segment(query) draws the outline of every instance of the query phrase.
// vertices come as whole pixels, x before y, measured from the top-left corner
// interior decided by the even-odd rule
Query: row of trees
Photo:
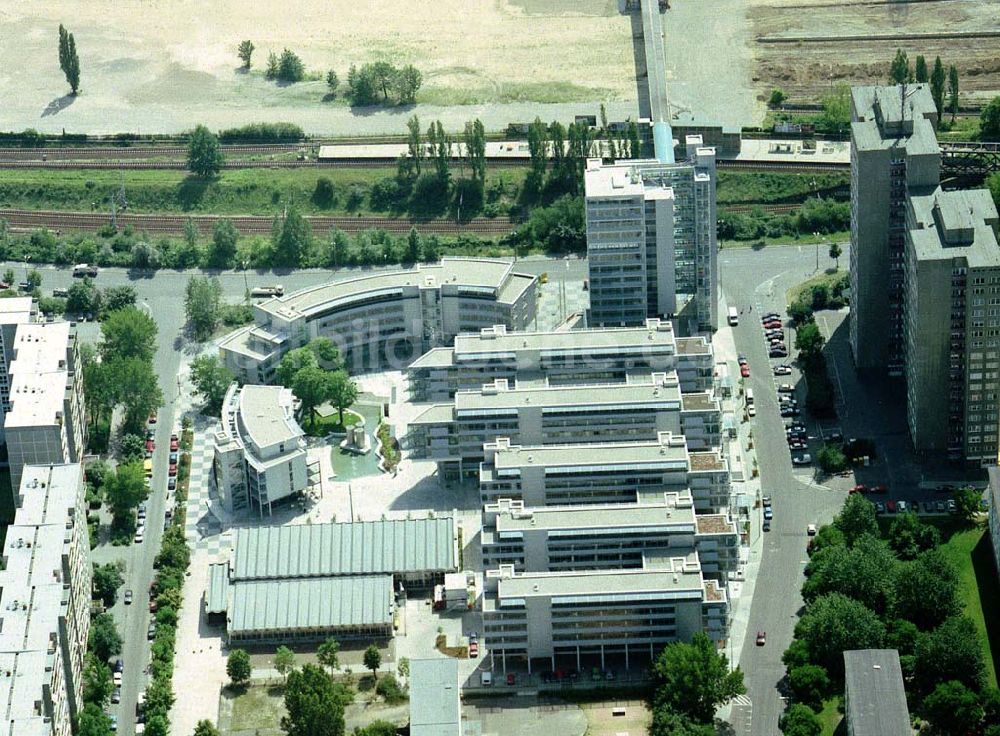
[[[953,123],[959,107],[959,75],[955,65],[950,65],[946,74],[941,58],[936,56],[932,69],[929,69],[925,56],[917,55],[912,69],[906,53],[898,48],[890,66],[889,77],[892,84],[929,83],[932,97],[940,119],[946,111],[950,111]]]
[[[914,711],[932,723],[940,734],[1000,733],[1000,729],[986,730],[986,713],[1000,714],[1000,693],[987,687],[986,668],[976,627],[962,613],[957,572],[939,549],[941,534],[912,513],[898,516],[884,535],[878,527],[874,505],[858,493],[850,496],[832,525],[822,527],[812,543],[802,593],[807,606],[795,630],[795,638],[782,657],[788,671],[787,682],[795,703],[786,714],[782,723],[785,735],[805,736],[819,733],[816,714],[825,699],[843,691],[843,651],[887,647],[897,649]]]

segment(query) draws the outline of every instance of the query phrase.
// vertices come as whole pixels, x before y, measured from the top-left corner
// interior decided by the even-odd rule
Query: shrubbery
[[[241,127],[222,130],[219,134],[220,141],[227,144],[236,143],[271,143],[294,142],[305,139],[305,134],[301,127],[292,123],[277,122],[279,123],[251,123]]]
[[[717,224],[717,236],[722,240],[750,241],[765,238],[793,237],[815,233],[829,234],[846,230],[850,227],[850,208],[849,203],[826,199],[811,198],[803,202],[798,212],[790,214],[770,214],[765,212],[763,208],[753,208],[749,214],[728,214],[719,218]]]

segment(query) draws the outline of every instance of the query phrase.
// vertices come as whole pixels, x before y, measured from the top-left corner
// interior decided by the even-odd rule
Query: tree
[[[196,340],[203,341],[208,339],[212,334],[220,320],[222,287],[217,278],[202,276],[191,276],[188,281],[185,291],[185,311],[187,320]]]
[[[191,378],[197,392],[202,398],[205,403],[205,410],[208,414],[215,415],[219,413],[226,393],[235,378],[232,373],[218,356],[205,354],[197,357],[191,363]]]
[[[246,685],[249,681],[251,677],[252,671],[249,655],[244,649],[232,649],[227,658],[226,672],[233,687],[241,687]]]
[[[299,670],[293,671],[287,679],[284,698],[287,715],[282,718],[281,726],[289,736],[341,736],[345,733],[344,716],[345,701],[351,697],[342,686],[335,685],[325,671],[313,664],[306,664]]]
[[[353,736],[396,736],[397,732],[397,728],[394,723],[378,719],[363,727],[357,727],[353,733]]]
[[[299,372],[307,368],[318,368],[318,361],[316,353],[307,347],[293,349],[285,354],[279,363],[275,373],[276,382],[280,385],[290,387]]]
[[[42,283],[42,274],[36,269],[32,269],[26,276],[26,281],[29,292],[34,292],[38,290]]]
[[[357,400],[358,394],[358,389],[356,384],[349,377],[346,371],[339,370],[332,373],[330,378],[329,393],[328,398],[338,410],[340,423],[342,426],[344,421],[343,414],[344,410],[349,407]]]
[[[309,417],[310,426],[315,426],[315,409],[319,406],[332,398],[332,374],[318,367],[318,366],[304,368],[295,373],[291,385],[292,392],[301,403],[301,412]]]
[[[890,526],[888,537],[890,546],[902,560],[911,560],[917,557],[921,552],[935,548],[940,544],[941,539],[940,534],[936,527],[923,523],[916,513],[908,512],[897,516]]]
[[[834,526],[842,532],[847,545],[851,546],[863,535],[879,536],[879,531],[877,523],[874,505],[860,494],[850,494],[846,500],[840,514],[834,519]]]
[[[481,120],[477,119],[473,122],[468,122],[465,126],[463,140],[466,151],[466,157],[470,166],[473,180],[482,185],[485,181],[486,163],[485,151],[486,143],[486,136],[484,127]]]
[[[273,52],[269,52],[265,72],[265,78],[268,80],[273,80],[277,78],[279,70],[279,61],[277,55]]]
[[[88,649],[102,662],[106,662],[122,652],[122,641],[113,618],[110,613],[102,613],[92,618],[88,639]]]
[[[808,577],[802,588],[803,597],[808,603],[828,593],[840,593],[861,603],[881,615],[891,608],[893,597],[893,578],[899,563],[883,541],[869,535],[864,535],[850,548],[843,546],[830,547],[813,553],[806,570]]]
[[[674,712],[685,715],[700,723],[711,723],[716,709],[736,696],[746,692],[740,668],[730,671],[727,657],[718,651],[711,639],[701,631],[693,636],[691,643],[676,642],[667,645],[658,657],[654,666],[654,676],[657,682],[654,702],[657,707],[665,706]]]
[[[927,83],[929,78],[927,64],[923,55],[918,55],[915,60],[914,73],[914,81],[918,83]]]
[[[295,83],[301,81],[305,75],[304,65],[299,57],[289,49],[284,48],[278,61],[277,80],[288,83]]]
[[[234,263],[239,239],[239,234],[231,220],[223,218],[215,223],[212,240],[209,247],[208,260],[210,266],[217,268],[225,268],[230,266]]]
[[[650,736],[714,736],[716,732],[714,726],[697,722],[687,715],[673,711],[664,704],[653,709],[652,720],[649,732]]]
[[[795,636],[805,641],[812,662],[823,667],[829,672],[839,677],[843,670],[843,652],[847,650],[875,648],[880,647],[885,638],[885,626],[872,611],[859,602],[839,593],[831,593],[813,600],[795,628]]]
[[[407,239],[407,243],[405,251],[405,258],[407,263],[415,263],[419,261],[422,253],[422,243],[418,232],[415,227],[411,227]]]
[[[363,657],[364,666],[372,671],[374,677],[377,679],[377,671],[381,664],[381,655],[379,649],[375,644],[371,644],[365,651]]]
[[[530,171],[525,181],[525,188],[533,198],[541,192],[548,163],[549,138],[547,126],[537,117],[528,127],[527,140],[529,149],[530,165]]]
[[[802,704],[792,704],[780,718],[779,725],[784,736],[819,736],[822,732],[822,724],[814,711],[809,706]]]
[[[815,322],[809,322],[802,325],[796,329],[796,334],[795,347],[802,355],[807,360],[821,352],[825,343],[825,339]]]
[[[429,154],[439,185],[446,186],[450,178],[450,164],[452,143],[450,137],[446,134],[440,121],[436,121],[429,126],[426,137],[428,142]]]
[[[91,702],[85,705],[78,718],[78,726],[76,732],[77,736],[113,736],[109,717],[100,706]]]
[[[980,116],[980,136],[985,141],[1000,141],[1000,95],[992,99],[982,110]]]
[[[127,284],[108,287],[103,290],[101,301],[105,313],[109,313],[135,305],[137,301],[137,292],[134,286]]]
[[[120,444],[120,450],[123,460],[128,462],[136,460],[141,460],[144,458],[145,446],[145,442],[141,436],[131,433],[126,433],[121,437]]]
[[[142,431],[147,416],[163,405],[163,397],[150,361],[134,357],[111,360],[105,367],[110,394],[114,405],[122,405],[125,415],[123,425],[126,431],[137,432]]]
[[[400,657],[397,663],[397,669],[400,676],[405,678],[409,678],[410,672],[410,662],[409,658],[404,656],[405,657]]]
[[[169,732],[169,723],[166,715],[162,713],[157,713],[148,716],[145,726],[145,736],[168,736]]]
[[[931,692],[939,683],[955,680],[976,691],[981,690],[986,683],[986,672],[978,632],[972,621],[965,616],[957,615],[949,618],[934,630],[919,640],[915,652],[915,674],[919,688],[924,692]]]
[[[406,65],[395,73],[393,81],[393,87],[398,99],[400,105],[410,105],[415,103],[417,93],[422,83],[422,76],[421,72],[411,65]]]
[[[628,145],[629,143],[628,157],[633,159],[642,157],[642,147],[638,130],[638,126],[635,121],[629,121],[628,128]]]
[[[339,658],[340,644],[335,638],[330,637],[319,646],[316,653],[317,659],[320,665],[330,670],[331,674],[339,667]]]
[[[822,470],[827,473],[831,474],[840,472],[847,467],[847,460],[840,446],[831,444],[826,444],[817,452],[817,459]]]
[[[209,177],[217,175],[223,166],[224,159],[218,137],[203,125],[198,125],[191,133],[188,144],[187,163],[188,170],[200,177]]]
[[[829,257],[835,260],[835,269],[839,270],[839,258],[842,253],[842,249],[839,243],[835,242],[831,242],[829,249]]]
[[[117,524],[121,524],[148,495],[148,488],[145,481],[145,476],[142,462],[137,460],[119,466],[106,480],[104,486],[104,491]]]
[[[331,98],[335,97],[339,84],[339,78],[335,70],[331,69],[327,71],[326,78],[326,82],[328,89],[328,93]]]
[[[102,341],[100,345],[100,353],[103,361],[110,362],[116,359],[137,358],[143,361],[151,362],[155,354],[157,326],[152,317],[136,307],[126,307],[110,314],[101,324]]]
[[[378,61],[370,64],[370,73],[375,86],[381,90],[383,94],[383,100],[388,100],[389,89],[393,82],[396,75],[396,69],[391,63],[384,61]]]
[[[771,107],[780,107],[787,97],[784,91],[779,88],[776,88],[771,91],[768,101],[768,105]]]
[[[955,117],[958,111],[959,105],[959,78],[957,69],[955,65],[950,65],[948,72],[948,107],[951,113],[951,122],[954,123]]]
[[[280,646],[275,650],[274,663],[275,669],[287,680],[288,673],[294,670],[296,662],[295,654],[288,648],[284,646]]]
[[[71,95],[78,95],[80,76],[79,58],[76,49],[74,35],[70,33],[60,24],[59,29],[59,55],[60,67],[64,73],[67,81],[71,85]]]
[[[202,719],[197,724],[193,736],[220,736],[219,730],[208,720]]]
[[[292,267],[299,266],[302,256],[309,251],[312,239],[311,228],[308,222],[294,205],[289,205],[286,209],[283,217],[275,220],[272,236],[273,252],[273,265]]]
[[[912,77],[906,53],[897,48],[896,54],[890,65],[890,80],[892,84],[898,85],[908,83]]]
[[[92,703],[102,707],[106,705],[113,691],[113,682],[111,670],[106,663],[101,661],[97,656],[88,652],[85,656],[83,674],[83,697],[85,702]]]
[[[101,294],[94,284],[92,279],[86,277],[80,281],[75,282],[69,289],[66,305],[66,311],[73,314],[97,314],[100,310]]]
[[[984,711],[977,694],[958,681],[951,680],[938,685],[924,700],[923,707],[926,718],[935,726],[936,732],[946,736],[963,736],[977,732],[983,718]]]
[[[370,65],[366,65],[359,69],[353,65],[349,69],[347,80],[348,84],[348,95],[352,106],[365,106],[375,104],[377,100],[377,89]]]
[[[251,60],[252,54],[255,49],[254,44],[249,40],[242,40],[238,46],[237,50],[237,54],[243,63],[243,68],[248,70],[251,66]]]
[[[931,93],[939,118],[942,116],[945,108],[945,97],[946,75],[945,70],[941,61],[940,57],[936,57],[933,70],[930,76],[930,83]]]
[[[839,84],[828,94],[823,97],[821,101],[823,110],[819,122],[828,132],[842,133],[847,130],[851,122],[850,101],[850,88],[845,84]]]
[[[407,122],[407,153],[405,159],[407,163],[405,167],[404,174],[412,178],[418,176],[421,172],[421,164],[425,154],[424,147],[422,140],[419,120],[417,116],[413,115]]]
[[[974,487],[966,486],[955,491],[953,495],[953,499],[955,503],[957,516],[965,522],[970,525],[974,524],[981,512],[981,507],[982,493]]]
[[[92,579],[94,594],[108,606],[113,605],[117,591],[124,583],[121,563],[110,563],[102,565],[94,563],[93,568],[93,574]]]
[[[823,700],[830,689],[830,681],[825,669],[817,665],[808,664],[793,669],[788,672],[788,684],[797,702],[805,704],[818,711],[822,709]]]

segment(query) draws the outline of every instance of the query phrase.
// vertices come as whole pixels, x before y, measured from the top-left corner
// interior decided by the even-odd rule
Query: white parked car
[[[808,453],[803,453],[803,454],[792,457],[792,461],[793,465],[809,465],[811,462],[811,455]]]
[[[807,529],[807,536],[815,536],[817,532],[817,528],[815,524],[808,524]]]

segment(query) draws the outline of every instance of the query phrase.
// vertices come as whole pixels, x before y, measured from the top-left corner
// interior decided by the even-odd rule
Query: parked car
[[[772,319],[765,322],[761,322],[764,329],[781,329],[783,326],[781,321],[777,319]]]
[[[177,467],[176,463],[171,463],[168,468],[168,476],[172,477],[177,475]]]
[[[126,589],[124,596],[124,605],[131,605],[133,601],[133,591],[130,589]]]
[[[178,454],[175,450],[169,454],[169,462],[172,464],[176,464],[178,461]]]
[[[147,438],[145,445],[145,449],[150,452],[155,451],[155,440],[152,438]]]
[[[765,507],[770,507],[772,504],[772,500],[770,496],[766,496],[762,497],[762,505]]]
[[[866,485],[862,484],[857,484],[851,489],[850,489],[849,493],[867,493],[869,489]]]
[[[752,406],[747,407],[747,415],[750,419],[756,416],[756,408],[754,405],[750,405]]]
[[[799,416],[801,412],[797,407],[793,406],[789,406],[785,407],[781,407],[780,412],[781,417],[794,417]]]
[[[843,442],[843,434],[838,429],[829,433],[825,434],[825,439],[830,442]]]
[[[155,621],[151,621],[147,628],[147,640],[151,641],[155,638],[156,630],[156,626]]]
[[[169,476],[168,479],[168,485],[167,483],[168,490],[175,490],[176,486],[176,476]]]
[[[492,673],[488,671],[481,672],[481,686],[488,687],[492,685]]]
[[[886,511],[889,513],[895,513],[896,509],[896,502],[892,500],[888,500],[886,503]]]
[[[791,366],[784,364],[774,365],[772,369],[774,375],[778,376],[783,375],[791,375],[792,371]]]
[[[741,365],[740,370],[741,376],[744,378],[750,378],[750,370],[748,365]]]
[[[889,492],[887,486],[883,484],[879,484],[871,487],[871,492],[880,494]]]
[[[809,465],[811,462],[811,455],[808,453],[804,453],[797,456],[792,456],[792,461],[793,465],[801,466],[805,465]]]
[[[817,528],[815,524],[807,524],[807,536],[815,536],[817,532]]]
[[[762,631],[757,631],[756,638],[756,646],[764,646],[766,643],[766,632]]]
[[[468,648],[468,654],[469,658],[477,658],[479,653],[478,646],[478,642],[474,641],[470,641]]]
[[[742,355],[738,355],[738,364],[742,366],[744,365],[748,365],[748,361],[746,357]]]
[[[808,449],[808,444],[802,440],[796,439],[790,439],[788,443],[791,450],[803,450]]]
[[[763,508],[763,516],[765,520],[769,520],[773,519],[773,509],[770,505]]]
[[[150,425],[156,424],[157,420],[157,415],[155,411],[150,413],[147,420]]]
[[[897,502],[897,509],[899,513],[904,513],[909,510],[909,506],[905,500],[901,500]]]
[[[134,536],[134,544],[141,544],[144,540],[144,529],[137,529]]]
[[[115,687],[112,694],[111,699],[111,704],[119,704],[121,701],[121,687]]]
[[[773,312],[765,313],[761,318],[762,322],[770,321],[779,320],[781,319],[781,315]]]
[[[170,438],[170,451],[177,451],[179,448],[179,443],[178,438],[176,434],[172,434]]]
[[[772,347],[769,351],[769,358],[783,358],[788,356],[788,352],[787,349]]]
[[[771,521],[768,519],[763,520],[762,529],[765,532],[769,532],[771,528]]]
[[[946,503],[946,507],[948,512],[952,514],[957,513],[957,507],[956,502],[952,499],[948,499]]]
[[[876,501],[875,504],[876,512],[880,514],[885,512],[885,505],[880,501]]]
[[[795,393],[795,387],[792,385],[787,383],[783,383],[777,386],[777,391],[780,393],[787,394],[791,394]]]
[[[145,435],[147,440],[150,440],[155,438],[155,430],[154,430],[150,428],[146,430],[146,435]]]
[[[784,339],[784,331],[779,329],[780,330],[767,330],[765,333],[765,337],[768,339],[777,338],[783,341]]]

